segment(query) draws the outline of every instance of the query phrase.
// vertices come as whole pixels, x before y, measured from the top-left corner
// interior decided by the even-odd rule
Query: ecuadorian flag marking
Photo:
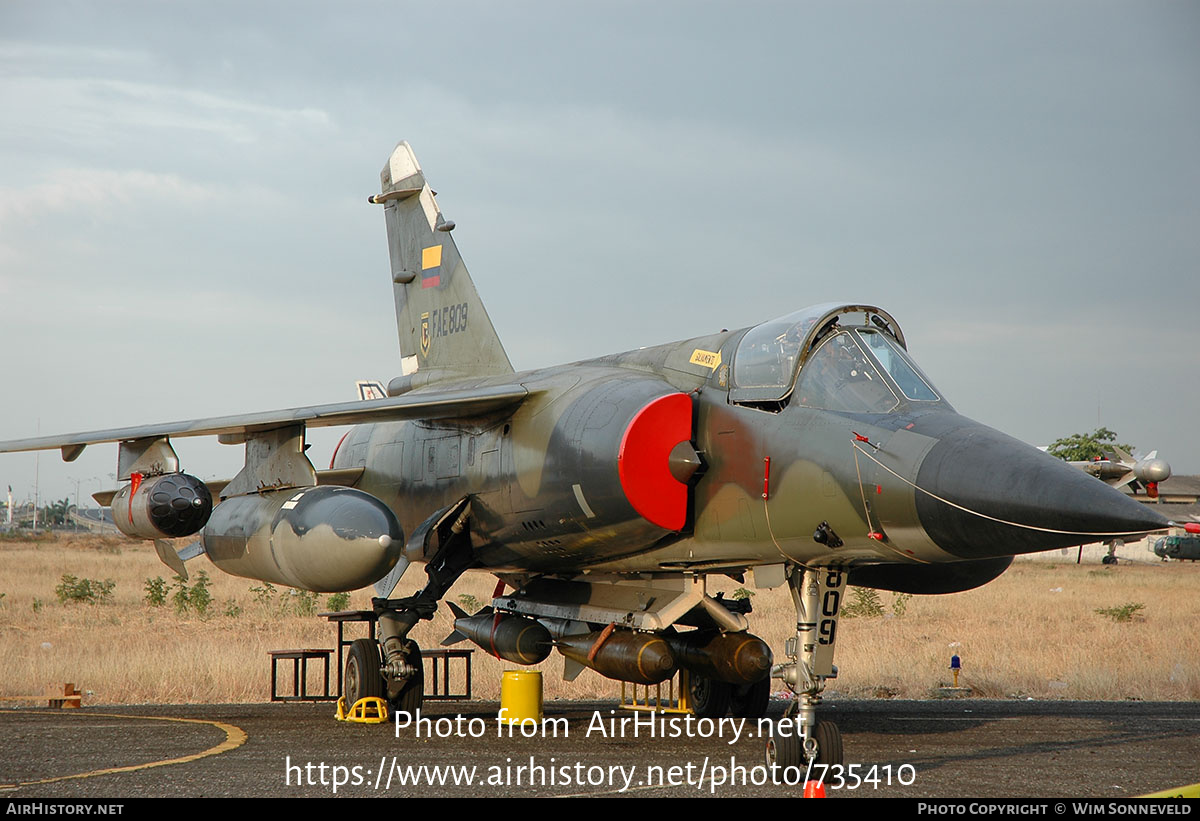
[[[422,288],[437,287],[440,283],[440,269],[442,257],[442,246],[438,245],[422,249]]]

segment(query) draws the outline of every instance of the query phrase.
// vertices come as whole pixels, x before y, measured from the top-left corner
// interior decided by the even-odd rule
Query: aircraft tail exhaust
[[[371,202],[384,205],[401,356],[401,376],[387,387],[392,396],[415,387],[454,378],[508,374],[514,371],[450,234],[455,224],[444,218],[408,142],[399,142],[381,173],[381,193],[368,198]]]

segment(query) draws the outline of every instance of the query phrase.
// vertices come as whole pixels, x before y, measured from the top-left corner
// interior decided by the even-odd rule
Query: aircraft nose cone
[[[1167,528],[1167,519],[1148,507],[1060,460],[986,426],[958,417],[961,424],[950,424],[937,434],[939,441],[923,459],[917,478],[916,505],[919,518],[928,535],[948,553],[972,559],[1034,552],[1116,538],[1140,538],[1148,532]]]

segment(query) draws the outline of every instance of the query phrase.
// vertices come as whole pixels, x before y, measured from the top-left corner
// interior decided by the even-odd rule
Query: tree
[[[1055,441],[1048,448],[1048,453],[1066,461],[1091,461],[1097,457],[1106,458],[1106,451],[1115,446],[1131,454],[1135,448],[1131,445],[1116,443],[1117,434],[1105,427],[1101,427],[1090,433],[1075,434]]]
[[[52,502],[41,509],[39,519],[41,523],[47,526],[66,525],[70,504],[68,497],[60,501]]]

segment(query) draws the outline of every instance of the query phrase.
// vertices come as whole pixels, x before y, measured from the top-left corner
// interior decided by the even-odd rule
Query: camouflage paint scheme
[[[667,569],[734,572],[758,565],[790,563],[849,566],[895,564],[916,568],[966,560],[978,562],[986,579],[996,576],[997,559],[1079,542],[1075,533],[1029,535],[1017,527],[977,520],[934,540],[918,512],[923,497],[912,485],[935,488],[985,514],[1054,529],[1077,503],[1076,530],[1092,533],[1142,531],[1164,526],[1154,513],[1097,489],[1056,460],[958,415],[944,399],[911,402],[901,391],[890,413],[846,413],[805,406],[789,394],[736,386],[739,344],[752,328],[725,332],[538,371],[514,374],[449,233],[435,230],[445,222],[409,148],[401,143],[381,175],[383,193],[371,199],[385,205],[405,375],[388,385],[393,395],[424,385],[465,390],[519,385],[530,393],[513,414],[360,426],[339,447],[331,468],[364,467],[358,487],[386,501],[409,534],[431,514],[469,496],[472,500],[472,542],[479,564],[504,572],[570,573],[587,570],[653,574]],[[621,486],[616,457],[622,436],[648,401],[677,392],[691,400],[691,442],[702,464],[687,488],[685,526],[666,529],[638,514]],[[917,482],[924,458],[949,436],[954,456],[970,461],[970,469],[999,475],[997,481]],[[798,313],[810,318],[811,338],[829,319],[855,316],[874,331],[882,320],[903,347],[899,325],[880,309],[858,303],[831,303]],[[836,550],[813,541],[813,530],[825,520],[845,543]],[[1047,498],[1035,511],[1020,498],[1027,492]],[[494,376],[464,380],[451,378],[467,372]],[[982,525],[989,538],[976,541],[971,530]],[[437,285],[425,287],[435,260]],[[769,457],[768,493],[762,492]],[[945,575],[931,567],[931,580]]]
[[[918,593],[952,592],[978,586],[1005,571],[1013,555],[1165,529],[1165,518],[1058,460],[958,414],[906,354],[902,329],[884,310],[863,302],[824,303],[757,326],[530,372],[515,373],[450,234],[451,230],[408,144],[399,144],[381,173],[381,193],[368,198],[385,209],[402,370],[387,386],[387,398],[0,443],[0,451],[59,448],[70,461],[89,443],[119,442],[118,478],[132,483],[115,494],[125,532],[155,541],[161,558],[179,572],[200,551],[227,572],[315,590],[346,589],[376,582],[381,643],[353,647],[348,677],[367,696],[385,686],[394,704],[419,704],[420,652],[406,634],[419,618],[429,618],[462,569],[486,567],[512,588],[475,616],[461,614],[455,635],[491,647],[541,621],[567,659],[568,678],[587,665],[615,679],[652,683],[688,667],[700,711],[754,713],[765,709],[771,654],[748,630],[747,607],[706,595],[706,574],[752,575],[757,587],[790,586],[797,612],[797,638],[771,673],[794,690],[803,739],[768,743],[770,762],[841,761],[840,734],[814,714],[832,665],[839,605],[847,583]],[[246,447],[246,468],[229,482],[207,484],[220,502],[201,531],[199,546],[177,553],[165,540],[164,521],[189,520],[203,504],[193,482],[156,480],[180,471],[169,437],[207,434]],[[306,426],[356,424],[338,445],[328,470],[315,470],[303,452]],[[426,584],[414,597],[388,599],[409,565],[425,561]],[[149,488],[183,488],[160,509],[139,491],[144,476]],[[514,644],[505,657],[533,657]]]

